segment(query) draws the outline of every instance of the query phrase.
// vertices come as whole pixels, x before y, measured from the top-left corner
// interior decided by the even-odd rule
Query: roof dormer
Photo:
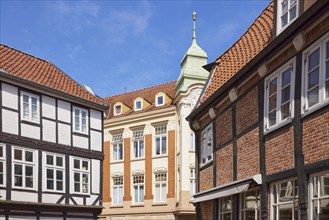
[[[276,0],[276,10],[277,13],[276,18],[276,35],[278,35],[283,31],[295,20],[296,20],[299,15],[299,13],[300,1],[296,0]]]
[[[156,94],[155,99],[155,106],[157,107],[166,105],[171,103],[172,101],[172,100],[167,94],[163,92],[160,92]]]
[[[124,114],[130,110],[131,110],[130,108],[123,103],[122,102],[118,102],[114,104],[113,111],[113,115],[116,116]]]
[[[151,104],[147,101],[144,99],[140,97],[137,97],[134,101],[134,111],[139,111],[144,109],[150,106]]]

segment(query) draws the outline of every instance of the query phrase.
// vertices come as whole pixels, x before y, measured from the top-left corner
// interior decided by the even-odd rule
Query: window
[[[156,97],[156,106],[160,106],[164,105],[164,96],[162,95],[160,95]]]
[[[190,142],[190,150],[195,151],[195,134],[192,130],[190,133],[190,139],[191,137]]]
[[[167,154],[167,130],[166,126],[155,127],[155,155],[163,155]]]
[[[142,101],[141,100],[137,100],[136,102],[135,100],[135,111],[143,110],[142,109]]]
[[[4,186],[6,182],[5,178],[6,176],[6,172],[5,174],[6,169],[5,164],[6,166],[6,161],[5,163],[6,157],[5,151],[6,145],[1,143],[0,144],[0,186]]]
[[[112,160],[114,161],[118,161],[123,160],[123,144],[122,133],[118,134],[113,135],[112,143],[113,141],[112,148]]]
[[[195,174],[195,170],[196,169],[192,168],[190,170],[190,194],[192,200],[193,198],[194,193],[195,195],[196,189]]]
[[[45,167],[46,169],[46,189],[50,191],[59,191],[63,192],[64,190],[64,175],[65,171],[64,158],[65,157],[49,153],[46,153],[45,157],[46,163]]]
[[[73,161],[73,166],[74,192],[77,193],[89,193],[89,175],[90,173],[89,160],[77,158],[74,158]]]
[[[133,157],[136,158],[143,158],[144,156],[144,137],[143,130],[136,130],[138,131],[133,131]]]
[[[303,85],[303,112],[305,113],[309,110],[314,109],[318,106],[329,103],[329,33],[323,38],[319,40],[321,41],[311,48],[304,52],[304,56],[303,79],[304,80]]]
[[[278,10],[277,25],[278,33],[282,32],[285,28],[289,26],[298,16],[298,1],[296,0],[278,0],[278,5],[277,3]]]
[[[39,96],[34,95],[29,93],[23,92],[21,94],[21,115],[22,119],[28,121],[32,122],[39,123],[39,114],[40,116],[39,109]]]
[[[36,172],[36,165],[37,161],[36,152],[32,150],[14,147],[13,150],[13,167],[14,165],[13,172],[13,183],[15,188],[24,188],[35,189],[36,187],[36,182],[37,184],[36,177],[37,173]]]
[[[258,189],[254,190],[252,190],[245,192],[241,194],[241,217],[239,217],[243,220],[251,219],[256,220],[258,219],[259,220],[261,219],[260,206],[260,190]]]
[[[155,174],[155,195],[154,200],[156,203],[165,202],[166,202],[167,184],[167,174],[165,173],[157,173],[159,174]]]
[[[84,133],[88,133],[88,114],[86,109],[78,108],[79,107],[75,107],[73,108],[74,114],[74,131],[77,132]]]
[[[232,196],[226,196],[228,197],[223,197],[219,198],[219,220],[232,220],[233,207],[232,200]]]
[[[113,178],[113,205],[122,205],[123,201],[123,177],[117,177]]]
[[[294,80],[294,61],[290,61],[278,70],[269,76],[265,81],[265,113],[264,126],[266,130],[277,127],[279,124],[291,119],[293,111]]]
[[[211,124],[205,128],[202,132],[201,136],[202,140],[201,147],[201,157],[202,157],[201,161],[201,165],[203,165],[211,161],[212,161],[213,145],[213,139],[212,124]]]
[[[286,180],[272,186],[271,191],[272,189],[271,204],[271,219],[275,220],[284,219],[298,219],[298,189],[297,180]]]
[[[329,177],[328,170],[327,172],[314,175],[310,178],[310,203],[309,207],[310,213],[310,219],[314,220],[329,219]]]
[[[136,204],[145,202],[144,201],[144,176],[142,175],[138,175],[140,176],[133,176],[133,183],[134,195],[133,202]]]
[[[122,107],[119,103],[119,105],[115,105],[114,110],[114,115],[118,115],[122,114]]]

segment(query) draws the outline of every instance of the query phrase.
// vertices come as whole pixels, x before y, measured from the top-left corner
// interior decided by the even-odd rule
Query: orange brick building
[[[329,11],[329,1],[312,1],[274,0],[261,14],[242,36],[227,51],[205,67],[211,73],[197,106],[188,118],[191,126],[196,134],[196,164],[197,194],[194,196],[198,219],[329,219],[329,213]]]

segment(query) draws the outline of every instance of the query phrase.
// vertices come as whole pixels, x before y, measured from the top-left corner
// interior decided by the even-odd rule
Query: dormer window
[[[160,95],[156,97],[156,106],[160,106],[164,105],[164,96],[162,95]]]
[[[122,114],[122,107],[119,103],[119,105],[116,105],[114,108],[114,115],[118,115]]]
[[[298,16],[298,1],[296,0],[278,0],[277,5],[278,10],[276,11],[278,12],[277,17],[277,34],[281,33],[284,29],[290,25]]]
[[[135,102],[134,108],[135,110],[136,111],[142,110],[142,100],[138,100],[136,101]]]

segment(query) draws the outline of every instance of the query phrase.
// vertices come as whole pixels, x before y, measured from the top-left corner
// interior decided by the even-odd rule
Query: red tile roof
[[[104,99],[107,103],[109,106],[108,118],[115,117],[120,117],[128,115],[134,114],[151,111],[158,109],[161,109],[169,107],[174,105],[171,103],[164,106],[156,107],[155,106],[155,97],[157,93],[161,92],[165,93],[172,99],[174,99],[175,95],[175,87],[176,81],[172,81],[164,84],[156,85],[151,87],[145,88],[138,90],[104,98]],[[151,103],[151,106],[141,111],[135,112],[133,110],[134,104],[134,100],[139,97],[140,97]],[[113,115],[113,107],[117,102],[121,102],[127,106],[132,109],[132,110],[122,115],[114,116]]]
[[[97,104],[106,105],[104,101],[100,98],[91,94],[83,87],[53,64],[49,62],[25,53],[2,44],[0,44],[0,68],[12,75],[50,88],[58,91],[63,92],[82,99],[92,102]]]
[[[260,52],[267,46],[272,39],[273,33],[273,5],[273,1],[261,14],[248,29],[233,46],[216,59],[216,69],[206,89],[200,102],[200,104],[204,103],[210,97],[225,83],[245,66]]]

